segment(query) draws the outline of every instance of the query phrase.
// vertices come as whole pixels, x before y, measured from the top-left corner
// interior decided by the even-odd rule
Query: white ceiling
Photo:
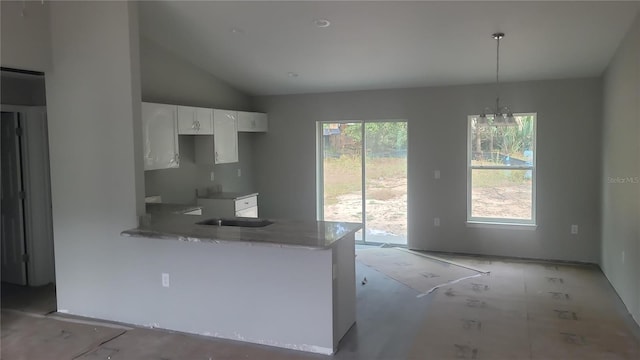
[[[506,36],[501,43],[501,81],[516,81],[596,76],[602,73],[638,12],[640,2],[485,2],[433,1],[411,2],[398,1],[352,2],[305,1],[299,2],[243,1],[221,2],[154,1],[140,3],[140,27],[142,36],[152,40],[241,90],[254,95],[267,95],[483,83],[495,81],[495,42],[489,35],[497,31],[505,32]],[[314,19],[328,19],[332,25],[327,28],[317,28]],[[289,72],[298,73],[297,77],[287,76]]]

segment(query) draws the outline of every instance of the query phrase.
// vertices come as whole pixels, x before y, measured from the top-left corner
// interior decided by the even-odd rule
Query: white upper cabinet
[[[214,116],[213,128],[214,136],[214,163],[216,164],[231,163],[238,162],[238,133],[237,111],[219,110],[214,108],[213,112]]]
[[[178,135],[213,135],[213,109],[183,106],[177,106],[178,116]]]
[[[164,104],[148,103],[142,102],[142,127],[144,154],[144,170],[150,170],[170,168],[175,168],[179,167],[179,154],[177,124],[177,106]]]
[[[238,132],[268,132],[268,121],[267,114],[263,113],[251,112],[238,111]]]

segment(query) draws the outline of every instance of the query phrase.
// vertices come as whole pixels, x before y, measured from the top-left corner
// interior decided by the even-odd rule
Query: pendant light
[[[495,108],[486,107],[477,120],[478,125],[492,125],[513,126],[517,125],[512,112],[508,106],[501,106],[500,101],[500,83],[499,79],[500,51],[500,41],[504,38],[505,34],[500,32],[492,34],[492,38],[497,41],[496,54],[496,93]],[[493,119],[487,119],[487,116],[493,117]]]

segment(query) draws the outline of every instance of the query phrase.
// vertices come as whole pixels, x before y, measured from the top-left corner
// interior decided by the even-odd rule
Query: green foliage
[[[367,154],[384,155],[395,151],[407,149],[407,122],[370,122],[364,124],[365,128],[365,137]],[[362,138],[361,123],[355,124],[347,124],[341,126],[341,136],[347,137],[352,141],[361,145]]]
[[[398,150],[407,149],[407,122],[382,122],[380,123],[366,123],[365,128],[365,143],[367,150],[367,154],[382,154]]]
[[[517,126],[479,126],[472,122],[472,141],[473,151],[478,152],[494,152],[498,151],[504,155],[508,155],[522,159],[526,150],[534,150],[534,118],[531,114],[526,116],[516,116]]]

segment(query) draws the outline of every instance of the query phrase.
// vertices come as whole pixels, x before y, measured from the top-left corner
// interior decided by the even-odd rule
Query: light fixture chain
[[[478,121],[482,121],[485,126],[491,124],[496,125],[500,122],[500,125],[513,126],[517,125],[514,118],[511,110],[509,107],[500,105],[500,79],[499,75],[500,67],[500,40],[506,35],[501,32],[492,33],[492,38],[497,41],[496,48],[496,82],[495,87],[496,93],[495,104],[495,108],[492,110],[488,107],[480,115]],[[493,119],[490,124],[487,119],[487,113],[492,112],[493,110]],[[501,120],[497,120],[499,116]]]
[[[497,97],[496,104],[496,111],[500,113],[499,102],[500,87],[499,74],[499,55],[500,41],[500,37],[499,37],[495,40],[497,40],[496,63],[496,99]]]

